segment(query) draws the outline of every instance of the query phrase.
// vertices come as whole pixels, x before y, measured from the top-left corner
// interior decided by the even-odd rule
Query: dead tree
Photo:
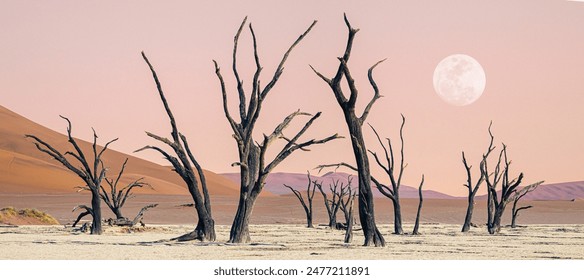
[[[93,143],[92,148],[93,156],[93,160],[87,157],[71,134],[72,130],[72,126],[70,121],[67,117],[59,116],[68,122],[67,131],[68,141],[75,151],[67,151],[63,154],[44,141],[34,135],[24,135],[28,138],[32,138],[37,149],[47,154],[55,159],[68,169],[73,172],[83,180],[91,193],[91,207],[83,205],[78,206],[86,210],[77,220],[86,215],[92,215],[91,234],[102,234],[100,193],[101,184],[106,175],[106,169],[101,158],[103,154],[111,143],[118,140],[118,138],[112,140],[106,143],[102,148],[98,149],[97,144],[97,134],[93,129]],[[71,163],[72,158],[77,163]],[[77,166],[81,163],[81,167]]]
[[[143,51],[142,56],[149,67],[156,85],[159,95],[170,121],[172,139],[165,138],[146,131],[146,134],[150,137],[165,144],[172,149],[175,155],[172,155],[161,148],[149,145],[135,151],[136,152],[148,149],[152,149],[162,154],[167,161],[173,166],[173,170],[183,179],[193,199],[198,218],[197,226],[194,231],[173,239],[179,241],[199,240],[204,241],[215,241],[216,237],[211,210],[211,203],[204,173],[202,168],[194,156],[189,147],[187,139],[178,129],[176,122],[163,92],[162,86],[152,65]]]
[[[285,184],[283,185],[290,189],[300,202],[306,214],[307,224],[307,228],[313,228],[313,210],[312,212],[313,206],[313,198],[315,194],[316,186],[311,179],[310,173],[308,171],[307,175],[308,179],[308,183],[306,193],[307,191],[307,197],[306,202],[300,192]]]
[[[372,76],[373,70],[382,60],[374,64],[368,71],[368,78],[374,92],[372,99],[368,103],[360,116],[357,115],[355,108],[358,95],[358,91],[348,66],[354,38],[359,29],[352,28],[345,14],[344,20],[348,30],[348,38],[346,47],[343,56],[339,58],[339,66],[333,78],[327,78],[316,70],[311,65],[312,70],[323,80],[328,84],[344,114],[345,119],[349,132],[358,172],[359,192],[359,215],[364,235],[364,245],[385,246],[385,241],[375,222],[374,207],[374,202],[371,187],[371,179],[369,162],[363,134],[362,127],[373,105],[381,96],[378,88]],[[344,94],[341,86],[341,82],[344,77],[348,85],[350,92],[349,98]]]
[[[419,223],[422,206],[423,202],[423,198],[422,189],[424,182],[424,175],[422,175],[421,183],[420,184],[418,189],[419,197],[419,203],[417,211],[415,223],[414,228],[412,234],[415,235],[419,235]]]
[[[347,185],[346,185],[338,179],[337,180],[333,180],[331,184],[329,184],[329,189],[331,193],[332,199],[330,199],[322,187],[322,182],[313,182],[319,190],[322,195],[327,212],[329,218],[329,222],[328,226],[332,229],[340,229],[339,225],[337,222],[337,214],[342,204],[341,202],[350,189],[350,177]]]
[[[72,225],[72,227],[76,227],[76,226],[82,218],[88,215],[92,215],[91,214],[92,209],[85,205],[77,205],[77,206],[73,208],[72,212],[74,212],[78,209],[84,209],[85,211],[79,214],[77,218]]]
[[[132,190],[134,188],[151,187],[151,185],[147,183],[142,181],[144,178],[140,178],[128,184],[122,188],[118,190],[118,183],[122,176],[126,166],[128,159],[126,158],[118,175],[114,181],[106,177],[105,180],[109,188],[110,192],[109,196],[105,188],[101,187],[102,191],[101,196],[103,200],[116,216],[116,219],[123,219],[125,218],[122,214],[121,210],[128,198],[133,197]]]
[[[517,208],[519,200],[520,200],[526,195],[531,192],[535,191],[539,185],[540,185],[544,182],[542,181],[525,187],[519,190],[515,190],[511,198],[513,202],[512,215],[512,221],[511,226],[512,228],[516,228],[516,220],[519,215],[519,211],[528,209],[534,207],[530,205]]]
[[[471,170],[473,166],[469,166],[466,159],[464,151],[462,153],[462,160],[466,170],[467,178],[467,182],[464,186],[468,189],[468,195],[467,199],[468,203],[467,208],[465,219],[462,229],[462,232],[468,232],[470,229],[475,202],[474,201],[476,194],[480,186],[484,182],[485,176],[484,172],[480,172],[480,176],[478,180],[474,183],[473,183]],[[490,154],[495,148],[493,145],[494,137],[491,131],[492,121],[488,130],[490,137],[490,143],[488,147],[487,152],[483,154],[482,159],[480,163],[480,170],[484,170],[484,165]]]
[[[110,179],[106,176],[104,179],[109,187],[109,194],[103,186],[100,186],[100,196],[105,203],[115,215],[117,220],[128,220],[123,215],[121,211],[127,200],[129,198],[133,197],[132,190],[133,188],[152,187],[148,183],[141,181],[145,178],[141,178],[130,183],[124,187],[118,190],[118,184],[122,176],[126,166],[128,159],[126,158],[118,175],[115,180]],[[85,190],[89,190],[88,186],[79,186],[80,191]]]
[[[500,153],[494,172],[489,172],[487,161],[485,160],[481,170],[488,188],[488,204],[487,208],[488,212],[488,219],[487,224],[489,233],[494,234],[500,231],[501,218],[507,205],[511,200],[510,198],[522,181],[524,176],[521,172],[517,178],[510,179],[510,162],[507,155],[507,148],[505,144],[502,144],[503,147]],[[501,184],[501,188],[500,197],[497,192],[497,188],[499,183]]]
[[[240,191],[238,207],[230,232],[229,243],[245,243],[250,242],[249,229],[249,223],[255,202],[263,188],[268,174],[279,164],[298,149],[306,151],[308,146],[325,143],[331,140],[339,138],[337,134],[318,140],[314,139],[299,143],[299,138],[303,135],[316,119],[320,117],[321,113],[313,115],[298,110],[287,116],[274,130],[271,134],[264,136],[262,141],[256,142],[253,138],[253,132],[264,101],[283,73],[284,65],[293,48],[307,35],[316,23],[315,20],[303,34],[299,36],[284,54],[273,76],[265,86],[260,86],[260,74],[263,68],[260,63],[256,38],[254,31],[250,23],[249,28],[253,41],[253,49],[256,68],[251,85],[250,99],[248,103],[243,83],[240,78],[236,61],[238,40],[248,18],[244,18],[234,38],[232,71],[237,83],[237,90],[239,98],[239,108],[238,113],[240,121],[238,122],[233,118],[228,108],[227,89],[218,64],[214,61],[216,75],[220,83],[222,96],[224,113],[232,129],[234,138],[237,144],[240,160],[232,165],[240,167]],[[300,131],[290,138],[284,136],[283,132],[297,116],[311,116]],[[271,161],[266,159],[266,153],[271,143],[279,138],[287,142]]]
[[[141,209],[133,220],[127,219],[128,218],[114,219],[110,219],[107,221],[110,226],[122,226],[133,227],[139,223],[141,226],[145,226],[144,222],[143,224],[143,217],[145,212],[150,209],[155,207],[159,205],[157,204],[152,204],[145,206]]]
[[[390,139],[386,138],[388,144],[387,148],[373,126],[369,124],[369,125],[375,134],[378,141],[384,150],[386,165],[383,164],[377,154],[377,153],[368,150],[373,156],[378,165],[380,166],[389,177],[391,188],[383,184],[376,180],[373,182],[381,193],[392,201],[394,212],[394,234],[403,234],[402,223],[401,206],[399,198],[399,190],[401,183],[403,172],[406,166],[404,164],[404,145],[403,130],[406,120],[402,114],[402,123],[400,129],[400,141],[401,145],[400,154],[400,164],[396,175],[395,164],[395,157],[393,151],[392,143]]]
[[[357,192],[353,190],[349,187],[347,192],[346,199],[341,199],[341,210],[343,211],[345,219],[345,232],[344,243],[351,243],[353,238],[353,233],[352,231],[354,223],[353,207],[353,203],[354,199],[357,194]]]

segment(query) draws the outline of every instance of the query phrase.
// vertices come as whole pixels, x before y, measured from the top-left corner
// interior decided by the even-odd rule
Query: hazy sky
[[[305,140],[337,133],[348,135],[341,111],[327,85],[311,72],[309,63],[328,76],[332,76],[346,44],[347,32],[341,15],[346,12],[353,26],[359,29],[349,65],[360,90],[358,107],[363,108],[373,94],[366,79],[366,69],[380,59],[389,58],[376,69],[375,76],[383,97],[375,104],[368,120],[383,136],[397,140],[401,112],[406,116],[405,145],[407,167],[404,184],[417,185],[422,172],[426,177],[426,188],[456,195],[464,195],[465,171],[461,162],[461,150],[465,151],[475,169],[489,141],[487,127],[492,119],[496,144],[507,143],[514,172],[525,172],[526,183],[544,180],[549,183],[584,180],[584,3],[556,0],[467,1],[99,1],[4,1],[0,2],[0,104],[54,130],[65,132],[66,125],[57,115],[65,115],[73,121],[75,136],[91,140],[91,127],[95,128],[103,141],[120,137],[112,148],[126,153],[155,142],[144,135],[145,130],[168,136],[169,125],[147,66],[139,55],[144,50],[157,70],[179,126],[188,138],[202,166],[216,172],[238,172],[230,163],[237,161],[237,150],[222,109],[219,84],[214,74],[212,59],[218,60],[228,84],[232,108],[237,108],[234,80],[230,70],[233,35],[246,14],[256,30],[264,76],[261,81],[268,81],[286,48],[316,19],[319,23],[292,54],[279,83],[265,102],[255,138],[270,132],[289,113],[297,109],[312,112],[322,111],[323,115],[306,135]],[[447,104],[433,90],[432,77],[435,67],[446,56],[457,53],[471,55],[483,66],[487,79],[485,91],[480,99],[471,105],[460,107]],[[304,172],[322,163],[354,162],[349,139],[344,139],[322,146],[313,146],[310,152],[296,152],[275,171]],[[241,38],[239,58],[245,85],[250,86],[253,73],[250,35],[246,29]],[[167,165],[158,154],[146,150],[136,155]],[[369,148],[382,152],[370,130],[365,128]],[[298,121],[286,135],[291,135],[303,122]],[[374,175],[386,179],[380,169],[374,168]]]

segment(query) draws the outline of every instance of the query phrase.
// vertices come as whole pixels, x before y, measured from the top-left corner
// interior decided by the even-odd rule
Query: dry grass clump
[[[5,207],[7,208],[0,209],[0,223],[3,223],[8,219],[17,215],[17,212],[15,208],[13,207]]]
[[[43,224],[52,225],[58,225],[59,223],[55,218],[48,214],[42,211],[35,209],[26,208],[22,210],[18,210],[13,207],[7,207],[0,210],[0,223],[9,223],[9,220],[21,218],[27,219],[33,219],[38,221]]]

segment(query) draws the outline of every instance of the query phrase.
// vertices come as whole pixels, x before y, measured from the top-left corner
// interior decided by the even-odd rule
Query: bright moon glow
[[[433,78],[433,83],[436,93],[445,101],[450,104],[458,106],[463,106],[468,105],[476,101],[483,93],[486,83],[486,78],[485,73],[481,65],[473,58],[467,55],[461,54],[454,54],[443,59],[436,67]]]

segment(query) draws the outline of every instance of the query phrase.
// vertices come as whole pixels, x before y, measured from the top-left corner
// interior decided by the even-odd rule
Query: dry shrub
[[[15,208],[10,206],[2,209],[0,209],[0,223],[3,223],[8,219],[17,215],[17,212]]]

